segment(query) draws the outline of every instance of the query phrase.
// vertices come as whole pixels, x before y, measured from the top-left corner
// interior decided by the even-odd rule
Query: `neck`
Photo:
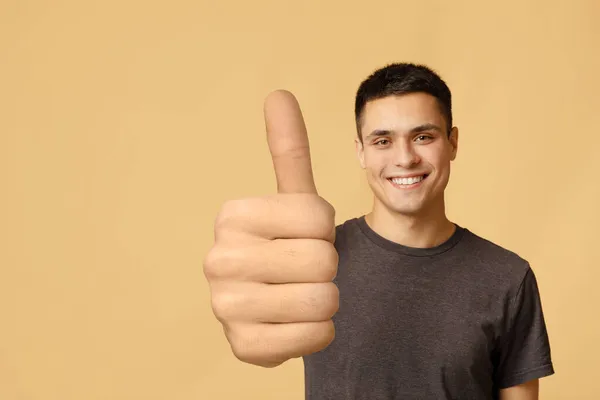
[[[401,214],[388,209],[376,199],[371,212],[365,215],[365,220],[371,229],[381,236],[391,241],[408,247],[421,248],[429,248],[437,246],[443,243],[451,237],[455,230],[455,224],[448,220],[445,214],[445,207],[443,199],[437,205],[430,208],[425,212],[422,212],[417,215],[411,215]]]

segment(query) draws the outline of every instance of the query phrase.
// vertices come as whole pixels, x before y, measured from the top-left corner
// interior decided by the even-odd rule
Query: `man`
[[[308,141],[299,107],[291,93],[276,90],[265,102],[267,136],[279,188],[276,195],[226,202],[215,222],[215,244],[204,260],[204,271],[210,285],[213,309],[237,359],[266,367],[274,367],[293,357],[304,357],[306,399],[472,399],[537,400],[540,378],[554,373],[548,337],[535,275],[527,261],[446,218],[444,193],[458,146],[458,129],[452,125],[451,93],[444,81],[428,67],[411,64],[393,64],[377,70],[359,86],[355,104],[357,156],[375,196],[371,212],[335,226],[333,207],[317,194],[312,173]]]

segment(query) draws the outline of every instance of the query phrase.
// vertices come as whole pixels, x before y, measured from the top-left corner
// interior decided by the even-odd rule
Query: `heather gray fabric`
[[[323,351],[304,357],[306,400],[393,399],[451,399],[470,400],[498,399],[498,389],[554,374],[548,337],[535,275],[526,260],[458,225],[452,237],[440,246],[428,249],[409,248],[387,240],[369,228],[363,215],[337,226],[336,247],[340,256],[338,274],[334,281],[340,289],[340,309],[333,319],[337,330],[334,342]]]

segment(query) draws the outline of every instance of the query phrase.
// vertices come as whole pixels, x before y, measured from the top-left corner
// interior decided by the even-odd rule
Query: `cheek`
[[[424,148],[420,153],[421,161],[432,166],[438,173],[443,173],[449,168],[451,155],[446,148],[442,147],[437,148],[431,147],[433,148]]]
[[[365,166],[369,171],[372,175],[380,175],[383,170],[385,169],[389,162],[389,155],[383,152],[377,153],[370,152],[366,152],[364,158]]]
[[[438,163],[434,167],[436,172],[435,184],[434,184],[436,188],[440,188],[441,191],[447,184],[449,180],[450,172],[450,160],[438,160]]]

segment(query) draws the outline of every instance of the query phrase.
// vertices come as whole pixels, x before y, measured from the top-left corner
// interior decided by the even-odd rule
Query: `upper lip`
[[[406,178],[417,177],[425,175],[427,175],[427,173],[414,173],[416,174],[402,175],[398,175],[388,176],[387,179],[400,178]]]

